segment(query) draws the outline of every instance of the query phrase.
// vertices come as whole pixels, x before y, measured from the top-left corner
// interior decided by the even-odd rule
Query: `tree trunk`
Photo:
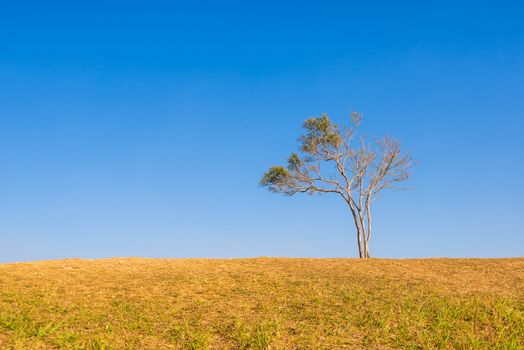
[[[365,256],[365,258],[369,258],[371,257],[370,255],[368,242],[366,241],[364,254]]]
[[[368,258],[372,257],[370,256],[369,247],[369,240],[371,236],[372,230],[372,219],[370,205],[370,198],[369,195],[366,201],[366,205],[367,225],[367,236],[365,237],[364,238],[366,242],[366,257]]]
[[[359,223],[359,217],[356,211],[356,209],[351,201],[347,201],[352,213],[356,230],[357,232],[357,238],[359,253],[359,258],[364,258],[364,254],[365,252],[363,246],[363,241],[366,237],[364,236],[363,231]]]
[[[365,253],[362,242],[362,235],[361,231],[359,227],[357,227],[357,236],[358,244],[359,254],[359,258],[363,258],[365,257],[364,255]]]
[[[363,243],[365,237],[363,235],[360,227],[357,222],[356,220],[355,222],[357,237],[358,248],[359,254],[359,258],[364,258],[365,250]]]
[[[363,230],[363,257],[365,258],[369,258],[369,253],[368,240],[366,238],[366,232],[367,231]]]

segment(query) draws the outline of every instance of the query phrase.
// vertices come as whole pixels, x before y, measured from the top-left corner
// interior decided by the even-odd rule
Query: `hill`
[[[524,349],[524,259],[429,259],[407,260],[302,259],[266,258],[242,259],[156,259],[122,258],[118,259],[45,261],[32,263],[0,264],[0,348],[30,349],[49,348],[86,349],[367,349],[430,349],[435,348]]]

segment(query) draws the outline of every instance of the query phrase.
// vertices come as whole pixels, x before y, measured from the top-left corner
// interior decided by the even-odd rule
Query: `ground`
[[[460,349],[524,349],[524,259],[420,259],[414,260],[298,259],[264,258],[242,259],[163,259],[119,258],[118,259],[45,261],[32,263],[0,264],[0,349],[40,349],[54,348],[77,349]]]

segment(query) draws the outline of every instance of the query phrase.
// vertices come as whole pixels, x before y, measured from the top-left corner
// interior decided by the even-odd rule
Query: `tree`
[[[361,113],[352,112],[349,126],[340,127],[331,121],[326,114],[305,120],[303,126],[305,133],[299,138],[300,154],[292,153],[287,162],[287,166],[272,166],[262,177],[260,185],[275,193],[281,193],[289,196],[299,193],[333,193],[339,195],[349,207],[355,225],[360,258],[370,258],[369,242],[372,234],[372,203],[378,198],[381,191],[387,189],[405,189],[398,185],[410,177],[413,161],[410,154],[401,153],[399,141],[389,137],[378,139],[373,143],[369,143],[364,135],[357,139],[362,120]]]

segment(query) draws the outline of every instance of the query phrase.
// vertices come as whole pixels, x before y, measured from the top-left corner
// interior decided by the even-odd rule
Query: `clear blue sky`
[[[524,6],[518,2],[388,2],[204,2],[70,2],[2,1],[0,11],[0,262],[73,257],[145,256],[150,257],[227,257],[264,256],[356,257],[356,247],[350,215],[338,197],[284,197],[271,194],[257,186],[266,167],[283,162],[295,147],[302,120],[325,112],[342,123],[352,110],[363,112],[368,133],[396,135],[419,162],[411,184],[417,190],[387,193],[377,205],[372,253],[379,257],[499,257],[524,255]]]

